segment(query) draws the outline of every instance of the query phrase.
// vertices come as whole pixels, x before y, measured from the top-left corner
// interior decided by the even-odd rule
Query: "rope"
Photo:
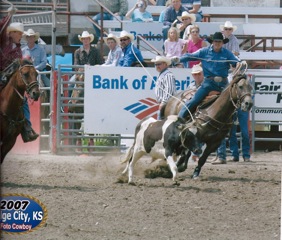
[[[248,66],[246,61],[237,62],[240,63],[236,65],[236,67],[232,73],[233,77],[239,74],[243,66],[245,65],[246,67],[243,73],[241,74],[245,74],[246,71]],[[152,76],[147,70],[142,63],[135,53],[133,46],[133,43],[131,43],[131,49],[135,57],[139,63],[151,79],[152,81],[156,82]],[[198,60],[212,62],[234,62],[234,60],[214,60],[201,58],[195,57],[190,57]],[[185,103],[181,101],[181,100],[170,94],[170,98],[171,97],[177,100],[181,105],[185,107],[191,117],[192,121],[194,121],[193,115],[192,114],[185,104]],[[161,88],[164,92],[166,90],[162,88]]]

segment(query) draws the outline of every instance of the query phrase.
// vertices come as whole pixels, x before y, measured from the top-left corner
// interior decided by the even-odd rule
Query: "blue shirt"
[[[45,69],[46,68],[47,58],[45,50],[37,44],[35,44],[35,46],[31,49],[30,49],[27,44],[26,46],[22,48],[22,55],[25,56],[30,56],[33,62],[34,67],[39,71],[41,71]]]
[[[201,6],[201,0],[182,0],[181,2],[183,7],[186,8],[188,12],[193,9],[193,5],[199,5]],[[200,8],[198,12],[200,14],[202,14],[202,12],[201,8]]]
[[[174,8],[171,6],[165,9],[163,25],[167,26],[165,25],[171,26],[174,21],[177,20],[177,23],[181,23],[180,22],[177,18],[178,16],[182,16],[182,12],[186,11],[186,10],[182,5],[180,8],[178,12],[176,12]]]
[[[206,79],[208,77],[213,77],[217,76],[226,77],[228,76],[228,71],[230,67],[230,63],[233,67],[235,67],[237,62],[241,61],[230,51],[229,50],[222,47],[220,51],[216,53],[213,49],[213,45],[208,46],[210,47],[204,47],[193,53],[187,53],[183,55],[180,59],[180,62],[194,61],[198,58],[202,63],[203,73]],[[214,61],[209,61],[212,60]]]
[[[123,53],[119,61],[119,64],[117,65],[124,67],[130,67],[134,62],[138,62],[137,57],[139,60],[139,61],[143,62],[144,60],[141,53],[139,49],[138,49],[131,43],[130,43],[123,49],[122,50]],[[137,58],[135,56],[136,54]]]
[[[140,22],[153,21],[153,19],[151,13],[147,12],[149,11],[142,12],[141,13],[139,9],[135,9],[131,17],[133,23],[134,22]]]

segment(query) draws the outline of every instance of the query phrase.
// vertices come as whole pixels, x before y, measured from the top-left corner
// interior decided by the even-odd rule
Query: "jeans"
[[[217,154],[218,158],[222,160],[226,160],[226,139],[224,138],[221,143],[217,150]]]
[[[242,141],[242,152],[243,158],[250,158],[250,143],[248,126],[249,116],[249,112],[242,111],[241,109],[238,109],[237,114],[238,119],[241,133]],[[236,135],[237,129],[237,125],[233,125],[231,130],[230,137],[230,148],[232,155],[234,158],[239,159],[239,155],[238,144]],[[236,120],[236,113],[234,117]]]
[[[186,109],[189,109],[189,111],[194,112],[199,103],[212,91],[217,91],[222,92],[222,91],[226,86],[228,83],[228,81],[216,82],[214,80],[205,78],[203,83],[199,89],[198,89],[193,98],[186,102],[185,105],[186,106],[183,106],[178,115],[178,116],[183,118],[186,119],[188,115],[188,110]]]
[[[23,110],[24,116],[29,126],[31,126],[30,115],[29,105],[28,104],[26,96],[24,99]]]
[[[95,32],[95,39],[97,39],[96,43],[98,41],[101,36],[100,31],[99,27],[98,29],[93,23],[93,25]],[[115,18],[109,13],[103,13],[103,20],[112,20]],[[98,22],[100,19],[101,21],[101,14],[100,13],[96,15],[92,18],[95,22],[99,23]],[[120,17],[122,21],[122,17],[120,15]]]
[[[156,2],[156,6],[165,6],[166,2],[166,0],[157,0]]]

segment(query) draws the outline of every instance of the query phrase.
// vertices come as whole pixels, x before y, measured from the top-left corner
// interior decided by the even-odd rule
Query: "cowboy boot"
[[[88,151],[89,153],[93,153],[94,152],[94,148],[91,148],[91,146],[94,146],[94,140],[92,139],[90,139],[88,145],[89,146]]]
[[[40,135],[36,133],[29,124],[25,121],[21,134],[23,142],[30,142],[36,140],[39,136]]]

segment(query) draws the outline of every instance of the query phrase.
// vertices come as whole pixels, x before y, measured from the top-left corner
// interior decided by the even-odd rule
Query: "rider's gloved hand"
[[[171,58],[172,64],[176,64],[180,63],[180,58],[176,56],[174,56]]]

